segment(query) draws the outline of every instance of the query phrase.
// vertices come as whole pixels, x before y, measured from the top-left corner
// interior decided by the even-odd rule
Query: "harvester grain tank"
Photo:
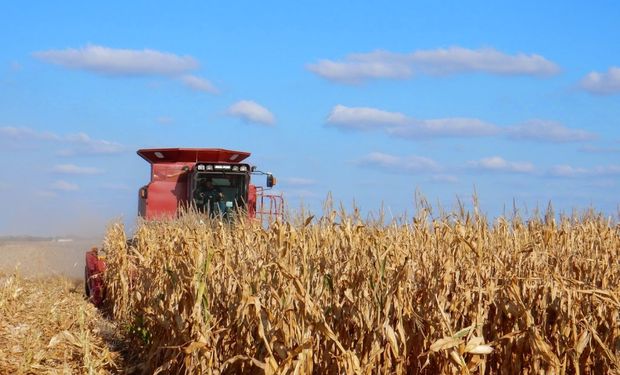
[[[282,215],[283,199],[281,195],[271,193],[269,189],[275,184],[275,178],[269,173],[257,171],[255,167],[244,162],[251,153],[224,149],[200,148],[158,148],[160,149],[138,149],[137,153],[151,165],[150,182],[139,189],[138,215],[147,220],[175,217],[181,207],[194,207],[204,211],[210,215],[218,215],[223,218],[238,212],[242,212],[253,218],[261,220],[272,219]],[[98,307],[102,304],[105,294],[105,287],[102,276],[105,269],[105,258],[96,247],[86,253],[85,278],[85,287],[88,298]],[[206,200],[200,190],[206,182],[218,193],[218,199]],[[266,187],[257,186],[251,182],[252,175],[266,175]]]

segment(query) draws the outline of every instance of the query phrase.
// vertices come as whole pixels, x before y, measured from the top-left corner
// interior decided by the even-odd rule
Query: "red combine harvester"
[[[227,216],[241,208],[251,218],[262,220],[281,217],[283,208],[283,197],[279,194],[270,194],[268,189],[275,185],[275,178],[269,173],[257,171],[255,167],[243,162],[251,153],[222,149],[190,148],[164,148],[162,149],[141,149],[136,153],[151,164],[151,176],[149,184],[139,189],[139,215],[148,220],[176,217],[179,207],[193,206],[212,215]],[[102,275],[105,270],[105,258],[96,247],[86,253],[85,276],[85,291],[90,301],[99,307],[103,302],[105,291]],[[251,174],[267,175],[266,188],[254,185],[251,181]],[[204,191],[206,185],[212,191],[217,191],[217,199],[205,200]]]

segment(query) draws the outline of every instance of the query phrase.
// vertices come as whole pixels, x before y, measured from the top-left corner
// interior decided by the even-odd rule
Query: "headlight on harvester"
[[[244,165],[245,166],[240,166],[240,169],[239,170],[243,172],[246,172],[248,169],[248,167]]]

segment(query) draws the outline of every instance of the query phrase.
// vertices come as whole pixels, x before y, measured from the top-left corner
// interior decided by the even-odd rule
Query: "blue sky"
[[[0,234],[101,233],[106,223],[119,216],[131,223],[137,211],[137,189],[148,181],[148,165],[134,153],[142,147],[222,147],[252,152],[251,162],[279,177],[279,187],[293,208],[302,202],[317,212],[328,192],[349,207],[354,200],[366,213],[384,206],[395,215],[414,211],[414,194],[418,190],[432,203],[453,209],[457,196],[468,202],[475,189],[483,211],[494,217],[515,204],[524,214],[551,201],[557,210],[567,212],[592,206],[617,218],[620,164],[620,9],[618,2],[522,1],[512,5],[501,2],[277,2],[107,2],[98,6],[84,2],[1,2],[0,7],[0,203]]]

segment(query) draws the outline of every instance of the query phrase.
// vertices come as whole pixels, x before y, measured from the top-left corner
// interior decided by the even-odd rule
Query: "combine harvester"
[[[276,184],[275,178],[269,173],[257,171],[255,167],[243,162],[251,153],[222,149],[192,148],[165,148],[163,149],[141,149],[136,153],[151,164],[151,176],[149,184],[139,189],[138,215],[148,220],[176,217],[179,208],[193,206],[206,211],[210,214],[228,216],[239,208],[251,218],[272,220],[282,215],[283,207],[283,198],[281,194],[270,194],[268,190]],[[96,247],[86,253],[85,272],[85,292],[90,301],[98,307],[102,305],[106,293],[102,275],[106,268],[104,255],[100,254]],[[202,191],[209,180],[211,189],[217,190],[217,203],[214,198],[207,205]],[[251,181],[251,174],[267,175],[266,188],[254,185]]]

